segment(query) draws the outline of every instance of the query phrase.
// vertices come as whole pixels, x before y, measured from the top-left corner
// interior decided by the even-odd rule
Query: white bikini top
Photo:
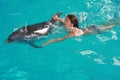
[[[85,33],[81,30],[76,28],[73,30],[74,35],[76,36],[80,36],[84,34]]]

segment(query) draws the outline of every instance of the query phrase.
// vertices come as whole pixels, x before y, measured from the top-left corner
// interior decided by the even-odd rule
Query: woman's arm
[[[45,42],[39,46],[41,47],[45,46],[49,44],[61,41],[74,36],[74,35],[75,34],[72,33],[68,34],[68,35],[61,38],[52,39],[46,42]]]

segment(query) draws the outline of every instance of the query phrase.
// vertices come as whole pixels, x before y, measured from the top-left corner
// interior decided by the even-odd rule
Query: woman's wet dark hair
[[[66,16],[70,19],[71,23],[75,24],[74,25],[74,27],[80,28],[78,26],[78,19],[76,18],[77,17],[71,14],[70,14]]]

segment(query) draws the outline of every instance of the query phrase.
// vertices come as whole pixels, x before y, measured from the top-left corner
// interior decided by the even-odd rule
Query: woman
[[[89,34],[100,33],[111,28],[115,26],[116,24],[107,25],[103,25],[98,27],[94,25],[91,26],[86,28],[86,29],[83,30],[78,27],[78,20],[74,15],[70,14],[68,15],[67,15],[65,19],[62,19],[60,18],[56,15],[55,15],[52,17],[54,21],[55,20],[63,23],[65,28],[68,30],[69,30],[69,34],[61,38],[58,38],[50,40],[40,45],[42,47],[48,44],[61,41],[74,36],[81,36],[85,34]]]

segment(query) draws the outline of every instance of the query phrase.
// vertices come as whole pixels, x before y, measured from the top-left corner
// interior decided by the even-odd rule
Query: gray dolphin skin
[[[15,41],[24,41],[22,42],[29,40],[30,40],[43,36],[47,35],[51,30],[51,26],[57,21],[54,21],[52,18],[50,21],[39,23],[31,25],[27,25],[21,28],[10,34],[7,40],[5,40],[5,43],[9,43]],[[60,16],[62,13],[63,12],[60,12],[56,14],[56,15]],[[31,43],[29,44],[35,47],[35,45]]]

